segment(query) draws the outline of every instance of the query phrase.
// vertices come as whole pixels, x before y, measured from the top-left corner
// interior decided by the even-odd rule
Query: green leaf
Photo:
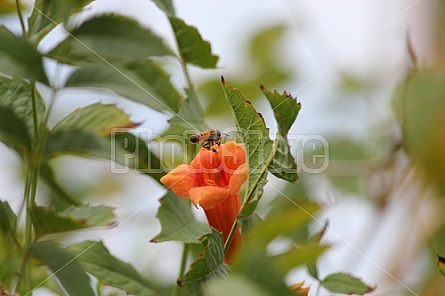
[[[51,276],[55,275],[59,280],[61,284],[66,291],[68,295],[75,296],[93,296],[95,295],[89,283],[89,279],[86,273],[82,269],[74,256],[65,250],[61,249],[57,244],[47,241],[42,242],[36,242],[31,247],[31,252],[38,258],[44,262],[53,273]]]
[[[400,85],[394,99],[394,106],[403,134],[403,147],[413,162],[423,170],[426,176],[425,180],[434,182],[440,191],[445,192],[445,154],[442,152],[445,151],[445,118],[443,115],[445,111],[445,85],[443,82],[445,78],[445,70],[433,70],[413,71]]]
[[[113,156],[111,152],[110,143],[109,139],[105,138],[84,130],[75,129],[73,130],[69,130],[53,133],[48,138],[45,148],[44,155],[46,160],[61,155],[74,155],[84,157],[95,157],[109,159]]]
[[[181,57],[183,58],[186,63],[193,64],[202,68],[215,68],[218,60],[218,56],[213,55],[211,50],[211,46],[209,42],[203,40],[198,30],[194,27],[187,24],[182,20],[172,15],[168,15],[169,20],[175,35]]]
[[[273,214],[265,219],[264,222],[260,223],[249,232],[246,237],[244,249],[248,252],[252,248],[264,247],[274,239],[279,236],[291,235],[300,228],[306,225],[314,216],[319,207],[317,204],[308,202],[307,203],[303,203],[297,206],[293,206],[278,213]]]
[[[8,233],[12,235],[15,235],[15,233],[17,225],[17,217],[7,201],[0,201],[0,229],[6,233]]]
[[[173,0],[153,0],[154,3],[163,11],[168,14],[170,14],[175,15],[175,12],[174,7],[172,1]]]
[[[275,149],[276,151],[274,156],[273,161],[268,168],[271,173],[277,177],[285,180],[291,182],[295,183],[299,179],[298,174],[297,166],[295,160],[290,152],[290,147],[287,138],[277,133],[275,141],[276,148]]]
[[[249,101],[246,101],[238,90],[231,87],[222,79],[223,88],[227,101],[231,107],[232,111],[241,141],[245,144],[249,174],[247,193],[247,198],[251,207],[245,207],[241,215],[247,216],[251,215],[262,194],[262,189],[267,181],[267,167],[271,164],[274,155],[273,144],[269,137],[269,131],[266,127],[263,117],[257,112]]]
[[[363,295],[372,292],[375,288],[370,287],[365,284],[359,279],[352,276],[346,273],[336,273],[328,276],[320,283],[331,292],[336,293],[341,293],[350,295],[354,294]]]
[[[319,256],[327,250],[328,246],[322,246],[314,244],[308,244],[304,245],[299,245],[298,248],[294,248],[284,253],[277,255],[272,258],[278,269],[286,272],[298,266],[315,262]]]
[[[161,224],[161,232],[150,241],[153,242],[178,241],[188,243],[198,243],[200,238],[205,234],[211,232],[208,226],[196,220],[191,210],[191,204],[189,200],[181,198],[169,191],[160,201],[161,205],[156,216]]]
[[[154,290],[154,286],[130,265],[113,256],[101,241],[87,241],[81,243],[70,245],[66,249],[76,257],[83,269],[95,277],[100,281],[104,282],[108,285],[118,288],[125,291],[130,294],[138,296],[155,295]]]
[[[31,215],[37,238],[48,234],[65,232],[89,228],[91,227],[108,226],[113,225],[115,217],[112,208],[105,206],[90,206],[77,207],[71,206],[62,211],[58,211],[51,208],[35,206],[31,210]]]
[[[179,108],[179,112],[173,116],[169,121],[171,126],[170,131],[166,132],[166,134],[170,134],[174,133],[173,130],[179,130],[180,133],[186,130],[204,131],[210,129],[204,121],[205,115],[198,98],[197,94],[193,88],[189,88],[187,91],[188,96],[182,103]]]
[[[40,40],[56,26],[60,23],[68,20],[70,16],[79,11],[85,6],[92,2],[94,0],[59,0],[55,1],[49,0],[37,0],[34,4],[34,8],[31,15],[28,20],[29,34],[31,39],[35,41],[35,44],[38,44]]]
[[[80,206],[81,204],[62,187],[58,182],[54,173],[53,169],[46,163],[40,167],[40,176],[52,192],[52,201],[58,210],[62,210],[67,208],[70,206]]]
[[[22,77],[26,79],[34,80],[49,85],[49,82],[44,70],[42,61],[42,57],[38,51],[23,37],[17,37],[4,26],[0,26],[0,68],[2,72],[12,76]]]
[[[136,126],[136,124],[130,121],[129,116],[126,114],[114,104],[103,104],[97,103],[75,110],[63,119],[54,127],[53,132],[62,132],[71,129],[79,129],[89,131],[101,136],[110,135],[113,128],[132,128]]]
[[[203,284],[204,284],[213,279],[228,275],[228,270],[227,265],[224,264],[224,249],[221,234],[212,228],[212,232],[203,237],[202,242],[204,246],[204,250],[202,254],[191,266],[189,270],[178,282],[179,285],[186,288],[193,295],[203,295]]]
[[[172,55],[171,50],[163,43],[162,39],[148,29],[142,27],[139,23],[132,19],[127,17],[118,15],[107,14],[94,17],[84,22],[78,27],[71,31],[69,36],[48,53],[48,56],[62,63],[75,64],[83,64],[86,62],[99,62],[103,65],[112,62],[125,62],[137,60],[142,60],[150,56],[157,56]]]
[[[111,142],[113,146],[111,160],[116,162],[129,168],[134,169],[142,173],[150,176],[159,182],[161,177],[165,175],[166,170],[163,166],[159,158],[151,152],[147,146],[146,141],[128,132],[122,132],[118,129],[113,131]]]
[[[295,120],[300,110],[301,106],[291,95],[286,92],[280,94],[275,90],[272,92],[268,90],[263,86],[261,86],[261,90],[268,100],[272,108],[276,120],[278,124],[278,133],[275,142],[277,146],[277,151],[275,154],[273,162],[269,168],[269,171],[276,176],[285,180],[292,182],[296,182],[298,179],[297,167],[294,159],[290,152],[290,148],[288,143],[287,136],[288,132]]]
[[[9,78],[0,76],[0,107],[4,107],[11,110],[16,116],[20,120],[24,123],[28,131],[28,134],[32,137],[34,132],[33,111],[32,94],[33,90],[31,86],[27,81],[17,78]],[[44,117],[45,111],[45,101],[38,91],[36,91],[36,101],[38,122],[40,123]]]
[[[288,132],[295,121],[299,112],[301,108],[301,104],[296,101],[296,98],[293,98],[291,94],[284,92],[280,95],[275,89],[273,92],[268,90],[263,86],[261,86],[261,90],[268,100],[271,106],[274,113],[275,118],[278,124],[278,131],[283,137],[287,136]]]
[[[205,289],[206,291],[206,295],[218,296],[237,295],[244,295],[267,296],[274,296],[278,295],[271,291],[266,290],[265,288],[247,277],[240,274],[232,274],[229,278],[223,279],[217,279],[207,284]]]
[[[247,252],[243,252],[242,259],[240,255],[240,260],[235,262],[233,269],[234,274],[241,274],[252,281],[267,295],[272,295],[295,296],[295,293],[291,291],[283,281],[284,271],[278,269],[271,258],[266,255],[266,250],[259,248],[252,248]],[[231,284],[229,280],[228,285]]]
[[[136,63],[128,63],[124,65],[111,66],[107,65],[91,65],[77,70],[71,75],[66,84],[66,87],[84,87],[108,89],[128,99],[145,105],[158,111],[169,111],[174,112],[178,111],[178,106],[181,99],[181,96],[171,83],[167,74],[159,67],[149,60],[143,60]]]
[[[319,244],[326,231],[328,228],[328,221],[327,221],[324,226],[322,230],[316,233],[311,237],[309,241],[314,244]],[[314,262],[309,262],[306,267],[307,267],[308,273],[313,277],[318,280],[319,278],[317,263],[317,261],[312,261]]]
[[[73,129],[54,133],[49,136],[45,147],[44,156],[45,161],[58,156],[67,155],[73,155],[83,157],[90,157],[106,159],[114,162],[125,167],[113,166],[114,172],[126,172],[128,168],[135,169],[154,178],[157,182],[166,173],[160,161],[147,147],[145,141],[138,137],[127,132],[127,130],[114,129],[109,137],[101,137],[88,131]]]
[[[0,15],[6,15],[12,13],[16,11],[16,2],[12,0],[4,0],[0,2]],[[21,6],[23,7],[22,4]]]
[[[31,140],[26,127],[24,123],[18,118],[12,110],[0,107],[0,140],[8,146],[14,149],[22,156],[26,155],[26,154],[31,148]]]
[[[445,257],[442,257],[438,255],[438,257],[437,255],[438,259],[437,262],[440,273],[444,276],[445,276]]]

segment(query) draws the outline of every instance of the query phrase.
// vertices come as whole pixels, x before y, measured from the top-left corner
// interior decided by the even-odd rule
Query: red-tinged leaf
[[[331,292],[336,293],[341,293],[351,295],[355,294],[359,295],[363,295],[371,292],[375,290],[375,287],[371,287],[365,284],[358,278],[354,277],[349,274],[345,273],[336,273],[328,276],[320,283]]]

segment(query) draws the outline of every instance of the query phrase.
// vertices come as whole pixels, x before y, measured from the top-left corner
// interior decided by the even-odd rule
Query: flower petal
[[[160,179],[161,183],[170,188],[173,192],[179,196],[184,198],[189,196],[189,190],[197,186],[198,186],[196,178],[194,178],[194,175],[188,172],[189,167],[186,165],[180,165],[174,169]]]
[[[247,164],[243,164],[237,168],[230,180],[229,187],[229,192],[232,194],[239,194],[240,191],[242,186],[247,179]]]
[[[223,202],[229,195],[229,190],[226,188],[217,187],[213,186],[204,186],[202,187],[198,187],[190,189],[189,194],[191,200],[194,205],[198,207],[198,203],[204,210],[215,208],[214,207],[218,204]]]

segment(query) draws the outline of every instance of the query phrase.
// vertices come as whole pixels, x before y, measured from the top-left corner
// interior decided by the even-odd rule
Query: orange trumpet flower
[[[216,148],[216,152],[203,148],[199,152],[189,165],[180,165],[161,178],[161,182],[179,196],[183,198],[189,197],[195,207],[199,206],[203,208],[210,226],[221,232],[224,242],[226,241],[232,226],[238,215],[240,208],[240,190],[247,177],[246,157],[243,145],[230,141]],[[237,227],[226,256],[226,262],[230,262],[236,252],[240,247],[242,243],[242,239],[239,227]]]

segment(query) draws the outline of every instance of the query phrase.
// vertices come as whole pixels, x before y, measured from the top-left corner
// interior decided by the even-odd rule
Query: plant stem
[[[21,5],[20,0],[16,0],[16,6],[17,12],[20,22],[23,34],[23,36],[26,36],[27,33],[24,21],[23,15],[21,9]]]
[[[33,115],[34,131],[33,151],[37,152],[39,151],[36,151],[41,149],[37,149],[40,145],[40,127],[38,115],[37,95],[36,82],[32,80],[31,85],[31,90]],[[36,152],[37,159],[40,159],[40,157]],[[32,162],[35,159],[31,159]]]
[[[189,252],[189,246],[186,242],[184,245],[183,251],[180,268],[178,279],[182,277],[185,273],[186,266],[188,254]],[[176,296],[180,295],[181,290],[179,285],[175,285],[172,292],[172,296]]]
[[[29,251],[29,246],[32,239],[32,225],[29,213],[29,209],[28,205],[31,194],[32,182],[32,172],[28,169],[26,180],[24,196],[26,212],[25,221],[25,241],[23,249],[23,256],[21,265],[19,275],[18,281],[15,288],[14,295],[19,292],[23,279],[25,276]]]
[[[28,169],[27,173],[24,197],[26,210],[25,223],[25,240],[23,249],[24,251],[20,271],[20,276],[15,289],[15,293],[19,293],[24,278],[27,278],[27,290],[31,290],[31,271],[28,265],[28,261],[31,247],[34,239],[33,234],[33,228],[31,216],[32,208],[34,207],[40,170],[40,163],[43,151],[42,148],[43,146],[41,142],[42,138],[40,136],[41,128],[38,116],[37,93],[36,84],[33,80],[31,84],[33,114],[34,132],[33,143],[32,148],[27,159],[27,165]]]
[[[234,223],[233,223],[230,231],[225,243],[224,244],[224,255],[226,255],[230,246],[232,240],[235,234],[236,229],[238,225],[237,219],[235,219]]]

